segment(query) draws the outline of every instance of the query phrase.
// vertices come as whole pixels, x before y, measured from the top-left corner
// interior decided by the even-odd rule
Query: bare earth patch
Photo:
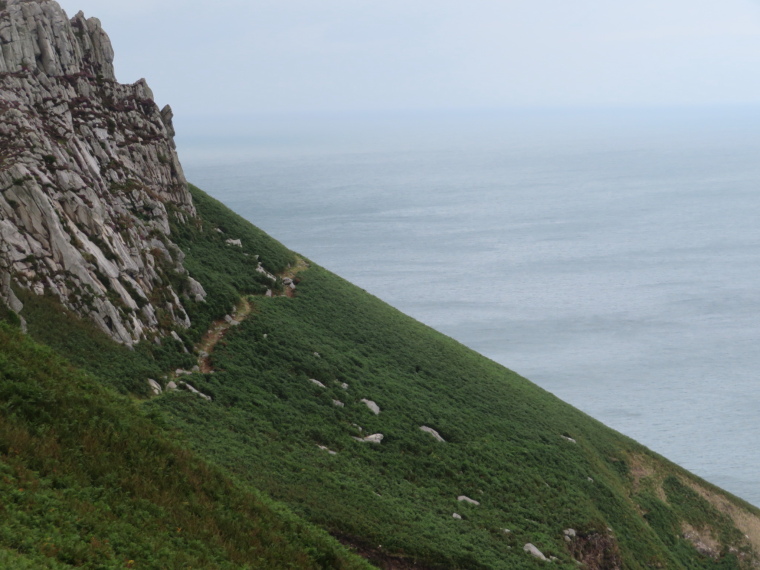
[[[650,485],[655,492],[658,498],[665,503],[667,503],[667,497],[662,487],[664,476],[657,472],[652,460],[644,455],[638,454],[631,454],[629,457],[629,468],[633,481],[633,490],[634,494],[638,492],[643,482]]]
[[[714,536],[711,528],[707,527],[702,529],[698,529],[684,522],[682,524],[682,536],[691,543],[700,554],[707,556],[715,560],[719,559],[721,552],[721,544]]]
[[[731,502],[725,497],[714,492],[706,489],[694,482],[688,480],[684,482],[717,509],[731,518],[737,528],[743,533],[755,552],[760,552],[760,517]]]

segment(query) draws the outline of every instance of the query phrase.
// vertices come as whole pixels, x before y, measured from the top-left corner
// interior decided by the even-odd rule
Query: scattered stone
[[[273,293],[271,289],[267,289],[266,293],[265,294],[266,297],[272,297],[273,295]]]
[[[160,384],[155,380],[151,379],[147,379],[150,387],[154,394],[155,395],[159,395],[162,393],[162,389]]]
[[[341,387],[343,390],[347,390],[349,387],[350,386],[346,383],[341,383]]]
[[[200,371],[200,367],[198,365],[194,365],[191,370],[191,371],[195,373],[199,373]]]
[[[421,426],[420,429],[422,431],[428,433],[434,437],[438,442],[445,442],[445,441],[436,430],[427,426]]]
[[[357,424],[356,423],[352,423],[352,426],[356,428],[358,431],[363,432],[363,428]]]
[[[535,546],[531,543],[527,543],[523,546],[524,551],[541,560],[547,561],[547,559],[541,551]]]
[[[242,243],[240,239],[228,239],[224,241],[229,245],[233,246],[242,247]]]
[[[209,353],[205,351],[200,351],[198,354],[199,358],[204,359],[209,357]]]
[[[594,483],[594,479],[590,477],[587,477],[587,479],[589,482]]]
[[[178,390],[178,386],[177,385],[174,381],[170,381],[167,385],[167,390],[171,390],[174,391]]]
[[[457,520],[462,520],[462,516],[457,513],[453,513],[452,517]]]
[[[192,372],[182,369],[176,369],[175,371],[175,375],[178,376],[184,375],[188,375],[192,374]]]
[[[361,399],[361,402],[365,403],[365,404],[375,415],[379,415],[380,413],[380,409],[378,405],[373,401],[365,399]]]
[[[224,319],[228,324],[232,326],[236,326],[240,325],[240,321],[237,320],[230,315],[225,315]]]
[[[289,285],[294,282],[289,278],[284,278],[283,277],[282,282],[285,285]]]
[[[314,352],[313,354],[315,357],[319,358],[321,357],[319,353],[318,352]]]
[[[225,233],[219,228],[215,228],[215,231],[221,234]]]
[[[564,534],[567,539],[571,539],[576,537],[577,534],[575,530],[571,528],[568,528],[563,531]]]
[[[331,455],[337,455],[337,452],[331,450],[325,446],[321,445],[317,445],[318,448],[322,450],[326,451]]]
[[[186,291],[187,295],[195,301],[200,302],[204,301],[207,295],[206,291],[199,282],[191,277],[188,277],[186,283]]]
[[[322,388],[326,388],[326,386],[321,382],[315,379],[310,379],[308,380],[317,386]]]
[[[344,403],[338,400],[332,400],[333,405],[337,407],[344,407],[345,405]]]
[[[566,440],[572,443],[577,443],[577,441],[573,438],[568,436],[562,435],[561,437]]]
[[[380,444],[384,437],[383,434],[375,434],[369,435],[363,438],[353,437],[356,441],[369,443]]]
[[[259,262],[255,270],[261,274],[265,276],[270,280],[274,282],[276,282],[277,278],[272,274],[266,270],[260,262]]]
[[[511,534],[511,530],[506,528],[503,528],[502,531],[505,534]]]
[[[457,501],[464,502],[477,506],[481,505],[480,504],[479,502],[466,496],[462,495],[457,497]]]
[[[268,338],[268,334],[266,333],[263,334],[263,339],[267,339]]]
[[[208,401],[212,401],[211,397],[199,391],[191,385],[189,383],[183,382],[180,384],[189,391],[203,398]]]

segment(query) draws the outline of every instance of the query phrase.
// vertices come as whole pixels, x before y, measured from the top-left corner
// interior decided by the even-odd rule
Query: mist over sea
[[[760,115],[758,109],[696,109],[692,110],[551,112],[532,113],[299,118],[240,121],[202,121],[178,127],[180,152],[187,178],[293,249],[351,281],[403,311],[514,370],[601,421],[754,504],[760,505]]]

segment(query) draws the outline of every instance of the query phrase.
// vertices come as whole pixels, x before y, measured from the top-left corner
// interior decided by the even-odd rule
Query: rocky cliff
[[[96,18],[86,19],[81,12],[69,20],[60,6],[53,0],[0,0],[0,300],[24,317],[19,290],[57,297],[67,307],[92,319],[114,339],[127,345],[190,325],[182,300],[188,297],[200,302],[206,293],[183,267],[183,253],[170,241],[170,220],[185,223],[196,215],[174,144],[171,108],[159,109],[144,79],[128,86],[115,80],[111,42]]]

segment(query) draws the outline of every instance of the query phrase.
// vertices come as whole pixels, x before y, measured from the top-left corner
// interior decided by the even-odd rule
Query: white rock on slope
[[[368,409],[374,413],[375,415],[379,415],[381,410],[379,406],[373,401],[366,399],[361,399],[360,401],[366,405]]]
[[[352,436],[356,441],[376,444],[380,444],[384,438],[383,434],[372,434],[362,438]]]
[[[422,431],[428,433],[433,436],[434,439],[439,442],[445,442],[445,439],[441,437],[439,433],[434,429],[427,426],[421,426],[420,429]]]
[[[477,506],[481,505],[480,504],[479,502],[464,495],[461,495],[456,498],[460,502],[464,502]]]
[[[532,543],[528,543],[524,545],[524,551],[541,560],[546,561],[547,559],[543,553],[534,545]]]

